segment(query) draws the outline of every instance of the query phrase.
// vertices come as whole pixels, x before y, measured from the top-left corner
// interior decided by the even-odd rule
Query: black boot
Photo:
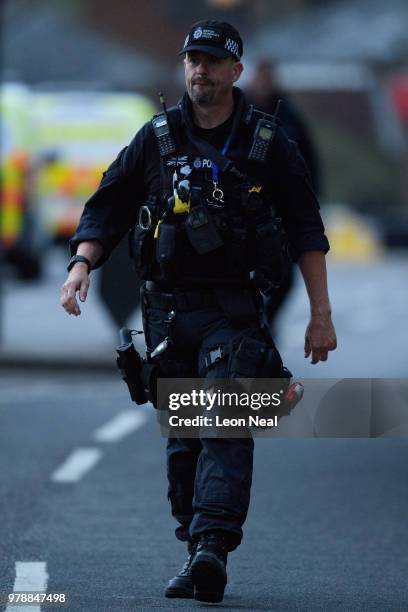
[[[191,564],[197,548],[197,543],[188,542],[188,549],[189,555],[180,572],[173,578],[169,582],[164,595],[169,598],[194,598],[194,589],[190,574]]]
[[[196,553],[191,563],[190,572],[191,579],[194,585],[194,599],[206,602],[221,602],[223,598],[225,588],[227,581],[226,565],[227,561],[227,550],[225,538],[220,534],[214,533],[202,534],[198,544]]]

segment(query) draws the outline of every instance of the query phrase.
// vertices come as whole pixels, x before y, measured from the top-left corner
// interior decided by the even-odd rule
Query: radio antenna
[[[159,91],[161,92],[158,93],[160,102],[162,104],[163,110],[167,117],[167,110],[166,106],[165,99],[163,92]]]

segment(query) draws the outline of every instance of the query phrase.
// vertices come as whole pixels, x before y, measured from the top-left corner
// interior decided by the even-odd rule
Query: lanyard
[[[218,183],[219,169],[218,165],[213,161],[211,166],[212,170],[212,177],[213,183]],[[230,134],[227,139],[221,151],[222,155],[225,155],[229,147],[231,139],[231,134]]]
[[[213,187],[214,187],[211,200],[206,201],[213,206],[217,207],[221,207],[224,202],[224,194],[222,190],[218,186],[219,168],[217,164],[213,160],[211,165]],[[230,134],[227,139],[221,151],[222,155],[225,155],[229,147],[231,139],[232,134]]]

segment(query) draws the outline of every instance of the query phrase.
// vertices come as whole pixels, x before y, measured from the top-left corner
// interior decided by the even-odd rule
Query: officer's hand
[[[61,304],[68,314],[73,314],[78,317],[81,313],[76,297],[77,290],[79,292],[79,297],[80,301],[85,302],[90,282],[88,272],[88,268],[86,264],[78,261],[71,270],[64,284],[61,289]]]
[[[328,357],[328,351],[335,350],[337,346],[337,342],[335,330],[331,318],[330,314],[326,315],[316,315],[312,316],[305,333],[305,338],[304,355],[306,359],[312,353],[312,358],[311,363],[315,364],[321,361],[326,361]]]

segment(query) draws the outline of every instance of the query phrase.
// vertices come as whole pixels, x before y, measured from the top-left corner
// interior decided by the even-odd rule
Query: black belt
[[[198,310],[210,306],[215,306],[217,303],[215,296],[210,292],[180,290],[171,292],[167,291],[153,292],[149,290],[144,290],[144,298],[147,305],[154,308],[158,308],[163,310],[188,311]]]

